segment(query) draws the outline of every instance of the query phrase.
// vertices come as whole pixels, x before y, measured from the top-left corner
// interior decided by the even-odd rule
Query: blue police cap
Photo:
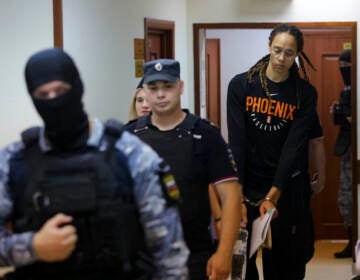
[[[154,81],[161,81],[176,82],[179,78],[180,80],[180,65],[178,61],[171,59],[157,59],[159,60],[155,60],[145,63],[143,67],[144,76],[143,79],[143,83],[147,84]]]

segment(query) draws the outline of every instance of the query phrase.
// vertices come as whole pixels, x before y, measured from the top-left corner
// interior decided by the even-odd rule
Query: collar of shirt
[[[102,138],[104,131],[104,126],[102,122],[98,119],[97,118],[93,118],[92,120],[91,118],[92,124],[91,134],[87,141],[87,146],[91,146],[95,147],[99,146],[101,138]],[[45,131],[44,127],[41,127],[39,134],[39,144],[40,148],[43,152],[47,152],[53,149],[50,142],[46,139],[45,135]]]
[[[159,129],[154,125],[152,124],[151,119],[152,112],[150,112],[150,114],[146,116],[146,125],[151,126],[157,129]],[[190,112],[188,109],[182,109],[182,111],[186,113],[186,117],[184,118],[187,118]],[[184,121],[180,123],[177,127],[181,127],[184,122]]]

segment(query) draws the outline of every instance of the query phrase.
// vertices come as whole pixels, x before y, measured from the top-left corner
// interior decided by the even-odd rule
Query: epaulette
[[[199,116],[189,113],[187,117],[185,119],[181,125],[184,128],[191,130],[195,128],[195,125],[202,119]]]
[[[146,130],[147,128],[148,119],[148,115],[144,115],[146,116],[141,116],[134,120],[136,123],[135,130],[134,128],[134,133],[137,134]]]
[[[201,121],[206,124],[215,129],[218,130],[220,129],[215,123],[210,120],[206,118],[201,118]]]
[[[210,125],[214,127],[219,128],[215,123],[210,120],[206,118],[202,118],[201,120]]]
[[[38,141],[39,137],[40,129],[42,129],[38,126],[34,126],[36,127],[32,127],[25,130],[21,133],[21,138],[26,148],[32,145],[36,142]]]
[[[137,122],[137,118],[130,120],[125,124],[126,126]]]
[[[107,147],[105,155],[105,161],[110,162],[111,156],[116,142],[120,137],[123,131],[123,127],[124,127],[123,123],[115,119],[108,119],[104,124],[105,128],[104,135],[108,137],[104,137],[107,141]]]

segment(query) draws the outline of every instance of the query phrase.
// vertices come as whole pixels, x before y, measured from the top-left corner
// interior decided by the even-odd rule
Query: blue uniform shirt
[[[158,279],[186,279],[187,273],[186,263],[189,253],[184,241],[177,207],[168,207],[163,192],[158,172],[169,172],[169,166],[162,164],[162,160],[154,151],[135,136],[125,131],[114,147],[126,155],[131,175],[134,183],[133,191],[140,215],[140,221],[145,231],[146,241],[156,269],[154,277]],[[24,144],[20,142],[14,142],[0,151],[0,266],[19,266],[26,265],[39,260],[32,246],[32,239],[35,232],[28,232],[17,234],[13,234],[6,229],[6,222],[10,219],[13,205],[9,191],[8,181],[9,173],[9,163],[12,156],[24,148]],[[97,119],[93,119],[92,133],[87,142],[88,146],[96,147],[101,151],[100,141],[104,132],[104,125]],[[42,151],[50,151],[51,147],[44,137],[44,129],[40,130],[39,144]]]

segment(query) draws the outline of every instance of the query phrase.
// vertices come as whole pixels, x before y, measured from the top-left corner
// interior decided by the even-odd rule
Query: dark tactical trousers
[[[340,213],[344,220],[344,225],[346,229],[352,225],[352,152],[350,147],[346,152],[341,158],[341,162],[340,179],[338,193],[338,205]]]

